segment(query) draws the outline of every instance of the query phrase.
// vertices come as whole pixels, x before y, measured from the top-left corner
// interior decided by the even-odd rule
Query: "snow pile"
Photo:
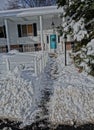
[[[20,52],[17,50],[11,50],[7,53],[10,54],[16,54]]]
[[[73,65],[64,67],[64,62],[63,64],[64,59],[63,56],[61,56],[57,59],[56,63],[57,61],[59,65],[59,68],[60,76],[59,76],[57,81],[54,84],[54,91],[53,96],[52,96],[49,104],[50,108],[49,109],[50,121],[54,124],[60,124],[79,125],[87,123],[94,123],[94,78],[86,75],[85,73],[78,73],[78,72]]]
[[[3,76],[0,80],[0,117],[2,118],[6,118],[10,119],[10,118],[14,119],[18,121],[23,121],[23,120],[26,116],[29,109],[32,109],[33,99],[33,92],[32,83],[30,82],[28,82],[20,77],[20,73],[19,70],[16,69],[14,72],[10,73],[8,73],[4,78]]]

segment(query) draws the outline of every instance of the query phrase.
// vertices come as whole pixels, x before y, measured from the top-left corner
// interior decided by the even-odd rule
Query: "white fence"
[[[41,52],[40,50],[40,52],[24,53],[8,54],[3,56],[2,61],[0,61],[0,71],[1,75],[3,73],[7,73],[8,71],[12,71],[16,68],[14,67],[18,67],[22,69],[28,69],[32,70],[33,74],[34,72],[36,76],[40,74],[44,69],[46,65],[48,58],[48,53],[46,52]]]

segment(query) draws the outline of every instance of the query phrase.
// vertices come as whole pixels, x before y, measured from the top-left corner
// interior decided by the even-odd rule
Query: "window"
[[[18,36],[20,37],[33,36],[37,36],[37,27],[35,22],[34,24],[22,25],[18,25]]]
[[[32,25],[27,25],[27,34],[28,36],[33,34],[33,30]]]
[[[27,26],[26,25],[22,25],[22,34],[23,38],[25,36],[27,36]]]
[[[0,38],[6,38],[6,35],[5,26],[0,26]]]

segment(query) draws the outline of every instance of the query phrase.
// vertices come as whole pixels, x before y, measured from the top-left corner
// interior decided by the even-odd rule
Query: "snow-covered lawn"
[[[90,76],[83,72],[84,73],[78,73],[78,71],[73,64],[71,64],[65,67],[64,64],[64,55],[62,55],[58,57],[56,61],[58,64],[58,72],[57,76],[58,78],[56,82],[54,82],[54,92],[51,98],[49,105],[49,109],[50,121],[54,124],[67,124],[72,125],[74,124],[79,125],[89,123],[94,123],[94,78]]]
[[[19,68],[15,68],[14,71],[10,72],[5,75],[0,76],[0,118],[10,118],[18,120],[23,122],[23,126],[32,123],[33,119],[34,119],[36,114],[40,114],[40,118],[42,118],[46,116],[40,111],[44,108],[41,107],[46,107],[49,111],[49,120],[50,120],[52,124],[67,124],[71,125],[76,124],[94,123],[94,78],[90,76],[83,72],[84,73],[79,73],[77,69],[72,63],[71,59],[68,58],[68,64],[66,67],[64,64],[64,54],[59,55],[59,53],[57,58],[49,58],[45,71],[40,74],[39,77],[35,77],[28,69],[19,70]],[[49,92],[50,100],[51,101],[45,99],[46,95],[44,93],[49,91],[51,91],[52,95]],[[44,105],[42,104],[44,101]]]
[[[37,77],[38,78],[32,70],[35,66],[33,57],[37,56],[39,59],[42,53],[41,52],[33,53],[21,53],[13,51],[11,53],[5,54],[0,54],[0,65],[1,63],[0,70],[0,108],[0,119],[5,118],[6,118],[22,122],[25,122],[24,126],[31,118],[34,118],[31,120],[34,120],[36,113],[40,113],[39,112],[38,108],[36,108],[35,100],[34,96],[35,97],[34,89],[35,89],[32,83],[32,82],[36,82]],[[6,61],[7,57],[10,61],[10,70],[7,69]],[[12,67],[11,68],[11,64],[12,62],[14,66]],[[44,70],[42,70],[44,66],[41,66],[41,70],[42,71]],[[40,68],[40,64],[37,64],[40,62],[36,63]],[[41,63],[42,63],[44,59],[42,59]],[[45,62],[44,65],[46,63],[46,59],[45,58]],[[5,69],[3,66],[4,63]],[[40,76],[41,74],[42,73],[40,71]],[[47,59],[46,55],[45,56]],[[38,95],[37,96],[39,99]],[[27,119],[28,121],[26,121]],[[28,63],[30,64],[27,64]]]

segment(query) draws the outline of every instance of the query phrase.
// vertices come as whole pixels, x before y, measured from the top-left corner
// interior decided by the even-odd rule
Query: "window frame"
[[[17,25],[18,27],[18,37],[24,37],[33,36],[37,36],[37,27],[36,28],[36,35],[34,34],[35,32],[34,28],[34,24],[36,24],[36,26],[38,25],[35,23],[32,24],[21,24],[23,25],[19,24]],[[25,29],[26,32],[27,33],[23,32],[24,28],[22,27],[25,27],[26,25],[26,31]],[[29,29],[29,27],[31,30],[31,33]],[[31,27],[32,28],[30,28],[30,27]]]

